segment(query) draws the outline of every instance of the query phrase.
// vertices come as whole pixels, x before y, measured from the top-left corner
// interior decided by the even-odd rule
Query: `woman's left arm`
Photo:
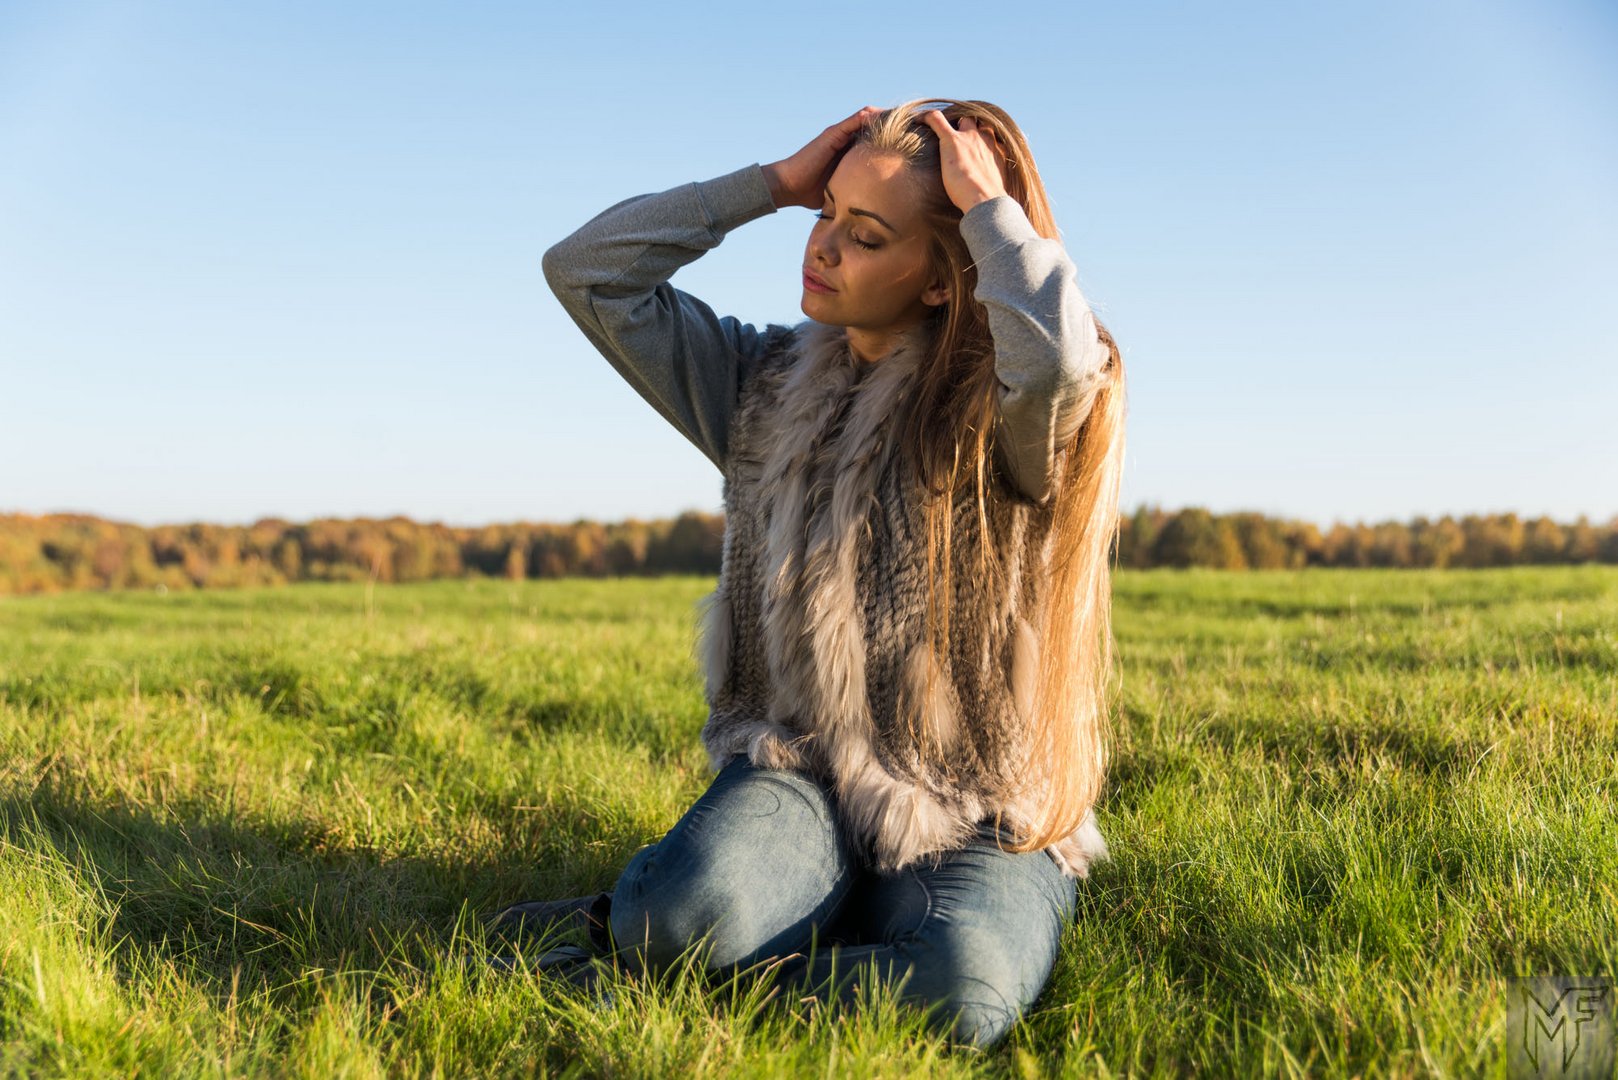
[[[1098,336],[1094,315],[1078,285],[1076,269],[1059,241],[1039,236],[1019,204],[1007,194],[977,203],[961,217],[960,229],[978,270],[974,297],[985,306],[995,349],[995,367],[1001,385],[999,427],[996,438],[1001,460],[1019,490],[1037,502],[1048,496],[1057,448],[1069,439],[1091,410],[1110,351]]]
[[[956,127],[938,110],[928,109],[920,115],[939,137],[941,177],[950,199],[964,212],[959,227],[977,269],[976,299],[986,307],[1000,385],[998,430],[995,439],[1001,461],[1019,490],[1037,502],[1049,495],[1057,448],[1071,438],[1092,407],[1110,351],[1099,339],[1094,317],[1077,284],[1075,269],[1060,241],[1039,236],[1019,203],[1005,192],[1004,153],[994,132],[963,116]]]

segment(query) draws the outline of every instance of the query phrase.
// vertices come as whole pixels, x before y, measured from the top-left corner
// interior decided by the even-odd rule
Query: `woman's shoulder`
[[[791,368],[813,336],[813,328],[819,325],[812,320],[805,319],[794,323],[768,323],[761,334],[761,342],[755,371],[750,374],[769,372],[781,373]]]
[[[763,396],[770,396],[786,371],[790,370],[798,346],[799,324],[768,323],[759,331],[757,347],[745,360],[740,370],[737,388],[738,404],[742,406]]]
[[[778,360],[782,354],[791,352],[800,337],[802,328],[808,320],[795,323],[769,323],[765,328],[763,335],[763,346],[762,353],[766,360]]]

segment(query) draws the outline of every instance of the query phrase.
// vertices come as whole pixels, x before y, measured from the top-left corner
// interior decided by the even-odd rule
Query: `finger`
[[[876,106],[866,105],[836,126],[843,128],[856,129],[864,125],[871,116],[882,111]]]
[[[866,106],[856,113],[828,128],[825,134],[829,136],[829,140],[835,148],[840,148],[856,136],[872,116],[881,111],[873,106]]]
[[[971,121],[972,126],[968,130],[977,135],[982,145],[996,157],[1003,157],[1003,149],[994,130],[989,127],[981,125],[967,117],[963,122]]]
[[[988,149],[997,155],[1001,153],[1001,149],[997,134],[992,127],[982,124],[974,118],[966,117],[962,119],[963,132],[969,132],[977,135]]]

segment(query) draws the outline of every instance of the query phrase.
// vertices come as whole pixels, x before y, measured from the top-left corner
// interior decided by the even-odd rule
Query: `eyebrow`
[[[874,219],[896,235],[900,231],[878,215],[871,211],[855,208],[850,208],[849,213]],[[823,191],[824,196],[835,203],[836,200],[827,186]]]

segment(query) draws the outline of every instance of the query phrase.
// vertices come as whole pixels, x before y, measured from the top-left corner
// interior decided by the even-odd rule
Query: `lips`
[[[805,288],[815,292],[831,293],[837,291],[822,279],[806,269],[803,272],[803,280]]]

